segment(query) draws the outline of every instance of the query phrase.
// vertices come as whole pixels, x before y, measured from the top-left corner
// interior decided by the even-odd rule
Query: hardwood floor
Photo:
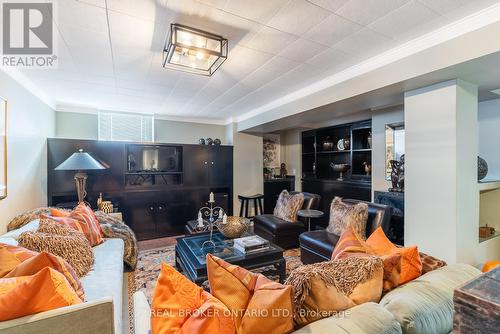
[[[138,247],[139,251],[141,251],[159,248],[163,247],[172,246],[176,244],[176,238],[181,236],[172,236],[174,237],[169,237],[154,239],[148,240],[138,241]]]

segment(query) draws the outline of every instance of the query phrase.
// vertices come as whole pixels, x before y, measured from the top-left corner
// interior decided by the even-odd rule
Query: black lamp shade
[[[95,170],[102,170],[107,168],[95,159],[89,154],[80,149],[78,152],[74,153],[68,158],[63,162],[55,168],[55,170],[68,171],[72,170],[76,171]]]

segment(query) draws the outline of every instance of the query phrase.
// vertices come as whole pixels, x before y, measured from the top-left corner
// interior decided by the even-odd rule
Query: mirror
[[[7,195],[7,101],[0,97],[0,199],[4,199]]]
[[[386,157],[385,161],[386,169],[386,180],[391,180],[391,167],[390,160],[399,160],[405,152],[405,136],[404,123],[396,123],[392,124],[386,124]]]

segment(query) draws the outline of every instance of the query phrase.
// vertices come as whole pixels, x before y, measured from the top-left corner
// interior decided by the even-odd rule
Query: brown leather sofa
[[[305,232],[300,235],[299,239],[301,251],[301,261],[305,264],[310,264],[330,260],[334,249],[340,237],[325,230],[317,230],[315,231]],[[392,208],[386,205],[364,202],[368,204],[368,217],[366,229],[366,237],[373,233],[380,225],[387,235],[389,231],[390,220],[392,213]],[[352,205],[363,201],[348,199],[344,199],[343,202]]]
[[[270,214],[265,214],[261,215],[254,216],[254,233],[285,249],[296,248],[299,244],[299,235],[307,230],[307,223],[300,221],[292,223],[279,218]],[[320,203],[321,197],[320,195],[304,192],[304,202],[301,209],[317,209]],[[292,192],[293,194],[298,192]]]

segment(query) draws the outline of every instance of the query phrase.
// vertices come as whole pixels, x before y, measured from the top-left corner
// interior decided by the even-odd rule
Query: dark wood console
[[[371,120],[311,130],[302,132],[302,191],[314,193],[322,195],[320,210],[326,212],[325,216],[317,220],[318,224],[324,226],[328,223],[330,203],[335,196],[346,198],[371,201],[371,171],[366,171],[364,166],[372,164],[371,159],[372,154],[371,143]],[[350,164],[350,170],[344,173],[342,181],[338,180],[340,173],[333,170],[330,164]]]
[[[233,146],[211,146],[168,144],[140,144],[136,143],[65,139],[48,139],[47,153],[48,157],[48,204],[54,206],[63,203],[76,201],[76,192],[73,178],[75,172],[67,171],[54,171],[55,167],[80,148],[89,153],[96,159],[110,167],[102,171],[88,172],[87,190],[88,194],[86,200],[94,207],[101,191],[105,200],[111,200],[123,215],[124,220],[134,231],[140,240],[183,234],[184,226],[188,220],[195,219],[199,208],[206,204],[210,192],[214,192],[217,204],[223,207],[228,213],[232,215],[233,177]],[[147,162],[143,161],[145,157],[149,157]]]

